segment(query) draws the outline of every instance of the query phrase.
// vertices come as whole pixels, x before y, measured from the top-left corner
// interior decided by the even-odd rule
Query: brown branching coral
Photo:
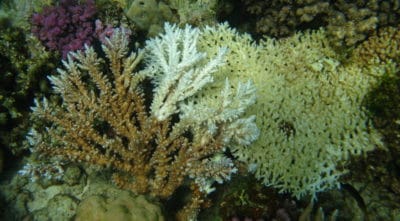
[[[329,8],[329,3],[326,1],[311,0],[307,1],[283,0],[266,1],[250,0],[242,0],[246,6],[247,11],[251,14],[256,16],[256,23],[255,32],[278,37],[287,36],[294,32],[295,29],[303,23],[309,23],[317,17],[327,13]]]
[[[375,0],[353,1],[342,1],[296,0],[275,0],[271,1],[247,0],[241,0],[245,5],[248,12],[254,16],[255,20],[255,33],[265,34],[276,37],[282,37],[287,36],[301,29],[314,28],[322,26],[326,26],[329,35],[332,39],[332,43],[336,46],[352,46],[362,41],[366,38],[378,27],[383,27],[397,24],[399,22],[398,17],[400,13],[400,6],[398,1],[381,1]]]
[[[50,155],[58,155],[65,156],[74,161],[85,161],[97,165],[113,167],[119,170],[136,174],[135,191],[140,193],[146,192],[150,185],[143,181],[150,171],[150,165],[146,164],[153,147],[152,138],[157,135],[161,141],[165,138],[165,128],[169,126],[167,121],[159,123],[153,120],[146,114],[143,96],[140,90],[135,89],[141,78],[140,74],[129,76],[141,58],[141,55],[133,54],[122,60],[125,51],[109,51],[108,55],[111,62],[112,75],[115,80],[113,85],[99,67],[101,61],[92,48],[87,48],[85,53],[79,52],[73,55],[76,61],[71,57],[64,63],[66,70],[58,69],[61,74],[60,78],[53,77],[52,81],[56,84],[55,89],[63,98],[64,109],[52,107],[45,100],[34,108],[35,114],[55,124],[55,126],[48,128],[46,137],[57,140],[56,147],[49,145],[44,139],[37,143],[38,150]],[[82,80],[83,70],[87,72],[99,90],[98,94],[89,88],[94,86],[89,85]]]
[[[372,36],[365,41],[356,48],[353,53],[353,59],[366,65],[369,65],[382,63],[386,63],[390,61],[399,62],[400,56],[400,32],[398,28],[391,27],[387,27],[379,30]]]
[[[192,180],[193,192],[192,200],[182,211],[180,215],[184,219],[195,216],[197,209],[201,206],[204,196],[212,190],[211,186],[214,181],[221,182],[229,178],[236,169],[230,159],[223,156],[223,151],[235,129],[239,132],[246,132],[241,126],[242,119],[232,116],[224,122],[213,121],[213,133],[209,133],[186,116],[185,110],[194,113],[189,104],[183,105],[184,110],[174,106],[178,101],[174,95],[184,96],[178,90],[194,93],[190,78],[195,73],[194,77],[209,76],[218,65],[220,59],[216,58],[210,61],[204,69],[190,69],[190,64],[201,61],[205,57],[199,56],[195,48],[195,36],[189,37],[188,35],[198,34],[197,29],[186,28],[185,32],[170,26],[166,26],[169,30],[168,43],[179,48],[180,41],[185,41],[182,54],[186,55],[179,62],[185,63],[184,70],[174,77],[173,81],[168,80],[177,68],[167,68],[171,72],[151,76],[164,78],[157,81],[151,108],[144,92],[143,80],[151,75],[149,72],[154,71],[157,62],[164,63],[156,59],[164,59],[162,52],[156,55],[151,67],[134,73],[145,52],[128,54],[128,41],[123,31],[117,31],[102,47],[108,61],[99,58],[93,48],[87,47],[85,51],[70,54],[67,61],[63,61],[64,69],[57,70],[61,75],[50,77],[54,90],[64,99],[61,106],[52,105],[44,98],[42,102],[36,101],[36,106],[32,108],[34,115],[50,123],[45,132],[33,129],[30,133],[29,140],[34,149],[45,155],[55,156],[74,162],[84,162],[94,165],[112,168],[114,172],[113,179],[118,186],[129,189],[136,193],[148,194],[163,199],[170,197],[186,178]],[[178,50],[173,54],[170,49],[169,65],[175,64],[172,60],[177,58]],[[165,42],[159,38],[154,44],[155,51]],[[242,127],[251,127],[254,123],[252,118]],[[169,87],[160,86],[165,82],[173,84]],[[179,117],[171,116],[176,112],[181,112]],[[109,62],[109,67],[102,67],[104,62]],[[197,88],[200,81],[193,81]],[[198,60],[193,60],[190,56],[194,56]],[[179,80],[180,75],[185,81]],[[185,33],[185,37],[178,34]],[[224,103],[229,105],[229,100]],[[158,115],[153,113],[163,113]]]

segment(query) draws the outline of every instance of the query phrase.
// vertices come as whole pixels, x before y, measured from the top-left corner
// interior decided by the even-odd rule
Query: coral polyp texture
[[[102,48],[107,59],[101,59],[92,47],[86,47],[84,51],[69,54],[68,59],[63,61],[64,68],[58,69],[59,75],[49,77],[55,91],[62,99],[62,105],[52,104],[45,99],[35,101],[36,105],[32,108],[34,116],[48,123],[46,128],[33,128],[28,137],[34,151],[67,160],[114,168],[113,180],[118,186],[129,189],[136,193],[144,193],[163,199],[170,197],[178,187],[182,186],[185,179],[191,180],[190,185],[193,191],[192,199],[181,211],[179,215],[185,220],[194,217],[203,200],[204,196],[213,190],[212,185],[215,181],[219,183],[229,179],[236,170],[233,163],[224,153],[226,147],[248,145],[256,139],[259,132],[255,123],[255,117],[251,115],[242,117],[245,110],[256,101],[254,85],[250,82],[231,85],[228,79],[224,79],[218,94],[197,94],[201,91],[221,85],[213,78],[213,73],[225,65],[226,48],[222,46],[215,55],[198,51],[196,46],[200,31],[189,26],[183,29],[166,24],[164,34],[147,41],[145,49],[135,53],[129,51],[127,35],[122,30],[116,30],[113,35],[104,42]],[[144,69],[135,72],[143,57]],[[150,92],[148,79],[152,81],[153,95],[145,94]]]
[[[390,25],[397,25],[400,11],[400,6],[397,0],[383,1],[372,0],[360,1],[343,1],[309,0],[305,1],[301,0],[274,0],[270,1],[248,0],[241,0],[249,14],[254,15],[255,23],[254,29],[258,33],[279,37],[291,35],[297,30],[325,26],[332,43],[336,46],[353,46],[364,40],[378,27],[384,27]]]
[[[387,27],[379,30],[367,40],[365,41],[356,48],[353,53],[354,59],[359,62],[371,65],[375,63],[387,63],[390,61],[398,63],[400,58],[400,32],[399,27]]]
[[[49,49],[60,52],[65,59],[68,53],[68,52],[82,49],[85,44],[89,45],[92,41],[94,36],[94,16],[96,12],[95,4],[93,0],[88,0],[84,3],[80,3],[76,0],[61,0],[57,6],[48,6],[44,8],[42,12],[33,14],[31,21],[32,23],[32,33]]]
[[[228,65],[222,67],[219,71],[229,74],[231,83],[243,78],[252,78],[257,88],[257,103],[245,113],[257,116],[256,122],[260,130],[260,137],[248,147],[233,148],[234,154],[241,160],[249,164],[250,169],[255,172],[255,176],[267,186],[271,186],[299,198],[305,195],[316,196],[316,193],[339,186],[339,179],[346,171],[346,163],[351,157],[360,155],[381,145],[380,136],[370,123],[362,103],[364,98],[372,86],[376,85],[377,77],[385,74],[385,68],[379,66],[369,69],[350,61],[342,61],[329,45],[326,32],[322,30],[312,32],[298,33],[288,39],[276,40],[268,37],[256,44],[249,35],[239,33],[225,25],[221,25],[215,28],[207,28],[199,41],[200,47],[210,54],[216,53],[216,48],[229,42],[230,53],[226,56]],[[214,76],[219,76],[218,71]]]

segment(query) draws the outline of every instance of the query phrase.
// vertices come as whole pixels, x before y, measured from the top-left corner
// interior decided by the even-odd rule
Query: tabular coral
[[[84,44],[90,45],[93,39],[94,33],[94,16],[96,12],[95,4],[93,0],[88,0],[83,4],[78,4],[78,0],[61,0],[58,6],[45,7],[41,13],[35,13],[32,17],[31,21],[33,25],[32,32],[47,48],[61,52],[63,58],[66,58],[68,52],[77,50],[83,48]]]
[[[204,47],[207,53],[214,54],[216,48],[229,42],[230,53],[227,57],[227,65],[220,69],[225,73],[231,73],[228,78],[233,82],[244,77],[252,78],[257,87],[257,103],[246,113],[257,115],[257,124],[260,129],[260,137],[248,147],[234,148],[234,155],[250,165],[250,169],[255,171],[255,176],[261,180],[265,185],[277,188],[282,192],[288,192],[299,198],[308,194],[314,196],[319,192],[339,186],[339,177],[347,172],[343,167],[351,156],[357,156],[382,145],[380,133],[373,128],[362,103],[364,98],[369,91],[377,82],[377,76],[382,76],[385,72],[385,67],[375,67],[372,71],[364,69],[350,60],[348,65],[341,61],[340,57],[330,45],[325,30],[313,32],[299,33],[289,38],[278,40],[267,38],[257,44],[246,34],[241,34],[225,25],[214,28],[208,28],[200,38],[200,45]]]

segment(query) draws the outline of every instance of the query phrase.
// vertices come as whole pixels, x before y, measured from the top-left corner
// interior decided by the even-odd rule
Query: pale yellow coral
[[[380,136],[371,126],[365,111],[362,106],[363,99],[377,79],[371,76],[361,67],[354,64],[343,65],[338,56],[330,46],[324,30],[302,33],[298,33],[288,39],[276,40],[267,37],[260,44],[255,44],[249,35],[237,33],[226,25],[221,25],[215,28],[207,28],[199,42],[205,49],[209,45],[219,46],[228,43],[230,52],[226,55],[228,64],[214,75],[221,77],[229,76],[231,81],[249,77],[254,81],[257,88],[257,104],[247,112],[257,116],[257,124],[261,131],[259,139],[249,147],[233,148],[236,156],[241,160],[248,163],[255,170],[255,174],[265,185],[276,187],[282,192],[289,192],[298,198],[306,194],[316,195],[315,193],[338,186],[340,176],[347,171],[338,165],[344,165],[350,156],[359,155],[373,149],[380,144]],[[377,76],[382,75],[384,70],[376,67],[375,72]],[[207,53],[215,55],[216,50],[211,48]]]

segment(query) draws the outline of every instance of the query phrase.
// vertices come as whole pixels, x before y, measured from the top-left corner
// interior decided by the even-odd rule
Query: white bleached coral
[[[46,100],[35,102],[32,115],[44,124],[36,125],[28,137],[33,149],[46,156],[56,156],[71,161],[113,168],[113,181],[120,187],[130,189],[136,193],[145,193],[160,198],[169,198],[183,183],[188,183],[193,190],[192,199],[181,211],[183,220],[193,217],[208,193],[213,190],[212,184],[229,179],[232,173],[236,172],[235,166],[229,158],[223,156],[226,147],[233,145],[246,145],[255,140],[259,133],[253,116],[242,117],[245,110],[255,102],[255,90],[251,82],[246,83],[230,84],[228,80],[214,81],[213,73],[225,65],[225,57],[228,52],[225,47],[220,47],[211,59],[208,54],[197,49],[197,41],[201,30],[188,26],[182,29],[172,25],[165,24],[166,32],[157,38],[147,41],[146,48],[138,53],[130,52],[127,36],[123,29],[116,30],[110,38],[103,42],[103,50],[106,60],[93,47],[86,47],[84,51],[71,53],[58,71],[59,75],[49,77],[55,93],[62,97],[62,103],[58,105]],[[145,94],[148,83],[145,78],[153,82],[154,94]],[[215,116],[192,117],[189,115],[202,113],[204,110]],[[141,70],[135,72],[144,56],[145,62]],[[200,96],[199,92],[208,91]],[[218,97],[215,103],[212,97]],[[216,90],[205,90],[212,87]]]
[[[149,52],[148,57],[148,63],[150,67],[149,74],[153,78],[156,85],[154,99],[151,106],[152,113],[159,120],[163,120],[178,111],[177,108],[178,103],[192,96],[207,84],[213,81],[212,73],[216,71],[218,67],[224,65],[224,55],[228,49],[222,47],[216,57],[206,62],[206,54],[198,51],[196,47],[199,34],[199,29],[188,26],[184,29],[180,29],[173,25],[166,23],[165,28],[165,33],[158,37],[147,41],[147,48]]]

